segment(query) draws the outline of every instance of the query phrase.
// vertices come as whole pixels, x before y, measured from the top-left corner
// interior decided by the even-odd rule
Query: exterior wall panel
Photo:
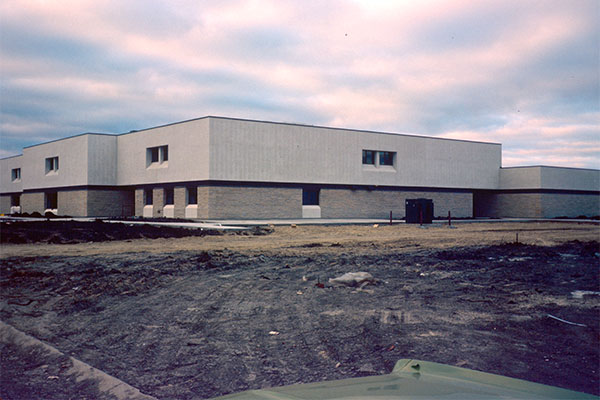
[[[6,215],[10,214],[11,204],[11,195],[0,195],[0,214],[4,214]]]
[[[185,218],[186,196],[186,187],[174,187],[174,204],[175,218]]]
[[[113,190],[103,189],[93,189],[87,191],[87,216],[96,217],[104,216],[105,217],[109,217],[130,216],[134,215],[134,201],[135,193],[131,190],[121,190],[117,189]]]
[[[24,149],[23,156],[22,180],[24,190],[32,189],[57,188],[63,187],[84,186],[88,183],[88,134],[78,136],[30,147]],[[46,173],[46,158],[59,157],[59,163],[57,172]]]
[[[509,217],[518,218],[542,218],[542,210],[541,195],[538,193],[488,193],[482,196],[476,196],[477,200],[476,209],[478,209],[476,216],[485,216],[501,218]]]
[[[202,218],[206,219],[209,218],[209,186],[198,186],[197,190],[198,196],[198,218]]]
[[[30,213],[37,212],[43,214],[45,209],[44,198],[44,192],[26,192],[22,194],[21,200],[22,212],[32,214]]]
[[[24,166],[23,168],[24,163],[23,156],[17,156],[13,157],[7,158],[0,160],[0,193],[8,193],[21,192],[23,189],[23,177],[19,180],[15,181],[12,180],[12,170],[19,168],[21,169],[21,174],[23,174]]]
[[[153,190],[153,207],[154,205],[153,213],[153,217],[163,217],[164,197],[164,190],[161,186],[160,188],[156,187]]]
[[[321,192],[321,214],[323,218],[388,218],[391,210],[395,219],[403,218],[405,214],[405,200],[413,198],[428,198],[433,200],[435,217],[446,217],[449,210],[455,217],[471,217],[473,208],[472,204],[472,192],[454,192],[424,191],[377,189],[369,190],[362,188],[353,190],[349,189],[335,189],[323,188]]]
[[[589,217],[600,216],[600,196],[594,193],[586,194],[552,193],[543,193],[541,196],[541,207],[543,211],[542,217],[546,218],[563,217],[575,217],[584,216]]]
[[[501,158],[501,148],[500,144],[471,142],[403,135],[307,126],[216,118],[210,118],[210,175],[212,180],[240,181],[403,186],[420,187],[471,188],[497,188]],[[396,167],[375,169],[362,165],[362,153],[363,149],[396,152]]]
[[[67,190],[61,191],[60,189],[57,193],[58,197],[58,207],[57,211],[58,215],[65,215],[77,217],[87,216],[87,190]]]
[[[117,185],[117,171],[118,167],[117,152],[117,141],[118,137],[113,135],[88,135],[88,151],[87,185]]]
[[[208,191],[208,218],[237,219],[302,218],[302,188],[293,188],[233,186],[209,186]]]
[[[144,200],[144,189],[140,188],[136,188],[134,194],[134,202],[135,216],[140,216],[140,218],[143,214]]]
[[[119,167],[117,181],[118,185],[134,185],[205,180],[209,179],[208,159],[209,155],[209,144],[208,119],[204,118],[145,130],[118,136],[117,162]],[[147,148],[168,145],[168,165],[147,166]]]

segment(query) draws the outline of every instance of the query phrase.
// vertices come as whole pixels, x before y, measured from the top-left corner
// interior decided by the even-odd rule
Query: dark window
[[[303,205],[319,205],[319,189],[303,189],[303,193],[302,191],[303,197]]]
[[[174,189],[172,188],[167,188],[169,189],[165,189],[165,205],[173,205],[174,203]]]
[[[158,147],[154,147],[156,148],[150,148],[150,161],[151,163],[158,162],[159,160],[159,152]]]
[[[187,204],[190,205],[195,205],[198,203],[197,198],[197,188],[195,187],[188,187],[187,190]]]
[[[16,207],[20,206],[20,195],[12,195],[11,198],[11,205],[12,207]]]
[[[59,160],[57,156],[55,157],[46,158],[46,173],[48,173],[52,171],[58,171],[59,165]]]
[[[370,165],[374,165],[375,163],[375,151],[369,150],[363,150],[362,153],[362,163],[365,164]]]
[[[144,192],[144,205],[153,205],[153,193],[152,189],[145,189]]]
[[[49,192],[45,194],[45,203],[46,209],[57,209],[58,205],[57,192]]]
[[[14,168],[16,169],[12,169],[11,174],[12,181],[17,181],[21,179],[21,169],[19,168]]]
[[[380,157],[379,163],[380,165],[393,166],[394,160],[394,152],[381,152],[379,153]]]
[[[147,166],[156,163],[161,164],[168,161],[168,145],[163,145],[165,146],[160,146],[147,148]]]

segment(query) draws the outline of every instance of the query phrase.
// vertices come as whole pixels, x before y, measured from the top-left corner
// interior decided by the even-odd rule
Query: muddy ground
[[[0,262],[0,318],[11,325],[158,398],[163,399],[200,399],[248,389],[388,373],[399,358],[415,358],[460,366],[600,395],[600,296],[573,292],[581,291],[599,292],[599,224],[549,223],[522,224],[460,224],[455,230],[438,224],[427,229],[402,224],[391,226],[322,226],[276,227],[269,235],[241,235],[233,233],[216,236],[61,244],[3,244]],[[6,347],[2,349],[0,395],[3,399],[28,398],[42,388],[45,398],[62,398],[70,383],[62,381],[60,368],[39,364],[35,357]],[[332,286],[327,279],[352,271],[369,271],[378,281],[363,288]],[[72,397],[86,397],[85,389],[73,387]],[[10,376],[24,376],[27,381],[18,383]],[[577,324],[563,323],[549,315]]]

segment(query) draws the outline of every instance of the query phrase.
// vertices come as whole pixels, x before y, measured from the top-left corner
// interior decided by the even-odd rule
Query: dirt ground
[[[243,234],[233,233],[187,237],[93,241],[81,243],[62,232],[50,243],[2,244],[0,259],[0,319],[33,336],[160,399],[202,399],[248,389],[388,373],[399,358],[417,358],[509,376],[600,395],[600,243],[600,225],[584,223],[548,222],[540,223],[459,223],[454,230],[439,224],[424,229],[411,225],[377,226],[282,226]],[[46,398],[63,398],[68,382],[61,381],[61,369],[41,364],[33,357],[4,346],[1,350],[0,398],[7,399],[31,398],[42,387]],[[377,281],[362,288],[331,285],[328,280],[348,272],[368,271]],[[27,384],[16,384],[12,376],[27,376]],[[8,235],[12,228],[2,224],[1,236]],[[84,398],[77,388],[69,396]]]

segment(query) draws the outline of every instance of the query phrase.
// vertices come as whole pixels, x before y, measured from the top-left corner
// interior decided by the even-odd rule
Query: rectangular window
[[[144,205],[153,205],[153,190],[151,189],[144,189]]]
[[[173,205],[174,203],[174,189],[172,188],[168,188],[164,190],[164,194],[165,198],[164,201],[165,205]]]
[[[155,165],[160,165],[165,164],[168,160],[168,145],[163,145],[165,146],[160,146],[147,148],[146,157],[146,161],[147,167]]]
[[[45,193],[45,208],[48,209],[57,209],[58,207],[58,203],[57,192],[49,192]]]
[[[304,188],[302,194],[303,197],[302,201],[302,205],[319,205],[319,194],[320,190],[318,189],[314,189]]]
[[[21,179],[21,170],[20,168],[16,168],[11,170],[11,178],[13,182],[22,180]]]
[[[375,153],[377,152],[370,150],[363,150],[362,153],[362,163],[366,165],[374,165],[375,163]]]
[[[382,165],[389,166],[393,166],[394,164],[394,157],[395,153],[393,152],[389,152],[381,151],[383,152],[379,152],[379,164]]]
[[[190,205],[195,205],[198,203],[197,198],[197,188],[195,187],[188,187],[186,191],[187,191],[187,204]]]
[[[20,195],[16,194],[11,196],[11,207],[16,207],[20,206]]]
[[[159,152],[158,147],[154,147],[156,148],[151,148],[149,149],[150,153],[150,161],[151,163],[155,163],[159,161]]]
[[[60,157],[56,156],[54,157],[46,158],[45,163],[45,168],[46,174],[50,173],[51,172],[57,172],[59,168],[59,158]]]

